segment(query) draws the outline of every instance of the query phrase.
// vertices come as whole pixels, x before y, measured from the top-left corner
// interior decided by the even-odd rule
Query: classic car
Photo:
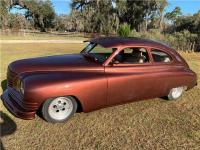
[[[189,67],[185,60],[181,57],[177,51],[162,43],[150,40],[137,38],[104,37],[90,40],[85,48],[78,54],[71,54],[19,60],[11,63],[8,67],[7,74],[7,90],[2,94],[3,103],[9,111],[17,117],[24,119],[33,119],[37,113],[35,112],[40,112],[45,120],[49,122],[63,122],[67,120],[78,111],[87,112],[110,106],[141,100],[159,97],[166,97],[170,100],[175,100],[179,98],[183,92],[192,88],[197,84],[197,76]]]

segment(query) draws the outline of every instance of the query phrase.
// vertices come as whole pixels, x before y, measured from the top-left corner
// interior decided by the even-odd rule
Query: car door
[[[156,81],[155,82],[156,75],[155,77],[152,61],[150,57],[149,56],[149,48],[137,47],[137,49],[142,50],[146,58],[145,62],[141,63],[137,57],[133,58],[130,57],[134,57],[133,50],[131,53],[130,49],[135,49],[136,47],[127,47],[129,48],[121,49],[118,55],[117,55],[113,57],[113,61],[118,62],[113,64],[105,67],[105,72],[108,82],[108,104],[111,105],[122,103],[148,98],[154,97],[159,94],[158,93],[155,85],[154,85]],[[123,56],[126,59],[124,60],[123,61]],[[118,56],[121,55],[120,57]]]

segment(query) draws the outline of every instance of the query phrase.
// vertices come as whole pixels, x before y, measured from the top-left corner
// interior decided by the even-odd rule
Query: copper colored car
[[[175,100],[179,98],[185,90],[193,88],[197,83],[197,76],[189,67],[185,60],[173,49],[166,45],[154,41],[136,38],[123,38],[111,37],[105,38],[92,39],[84,49],[78,54],[70,54],[37,58],[19,60],[11,63],[8,67],[7,76],[7,89],[2,96],[3,101],[8,110],[17,117],[24,119],[34,119],[36,112],[40,111],[44,119],[50,122],[63,122],[69,119],[75,113],[79,110],[84,112],[88,112],[109,106],[146,99],[166,96],[170,100]]]

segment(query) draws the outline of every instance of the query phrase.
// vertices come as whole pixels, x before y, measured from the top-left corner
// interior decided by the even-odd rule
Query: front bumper
[[[3,101],[4,105],[9,111],[10,112],[15,116],[19,118],[28,120],[33,119],[35,118],[36,110],[30,109],[30,110],[19,105],[16,100],[12,98],[9,94],[8,90],[6,90],[1,97]]]

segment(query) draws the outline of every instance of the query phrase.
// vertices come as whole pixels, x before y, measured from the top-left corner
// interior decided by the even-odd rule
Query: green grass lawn
[[[0,39],[3,40],[81,40],[83,41],[87,39],[87,38],[76,36],[59,35],[47,34],[39,34],[28,33],[24,34],[0,34]]]
[[[66,123],[62,124],[50,124],[38,117],[33,120],[22,120],[14,117],[8,112],[0,101],[1,118],[2,116],[1,124],[2,136],[1,138],[4,148],[9,150],[16,149],[24,150],[31,149],[171,149],[200,149],[200,80],[198,80],[198,86],[189,91],[185,92],[179,100],[175,101],[168,101],[157,98],[103,109],[89,113],[78,113]],[[6,77],[6,69],[8,64],[13,61],[18,59],[43,56],[54,55],[79,52],[83,48],[84,44],[1,44],[1,80],[3,81]],[[190,53],[180,53],[187,61],[192,69],[200,76],[200,54]],[[9,130],[9,134],[5,133]]]

